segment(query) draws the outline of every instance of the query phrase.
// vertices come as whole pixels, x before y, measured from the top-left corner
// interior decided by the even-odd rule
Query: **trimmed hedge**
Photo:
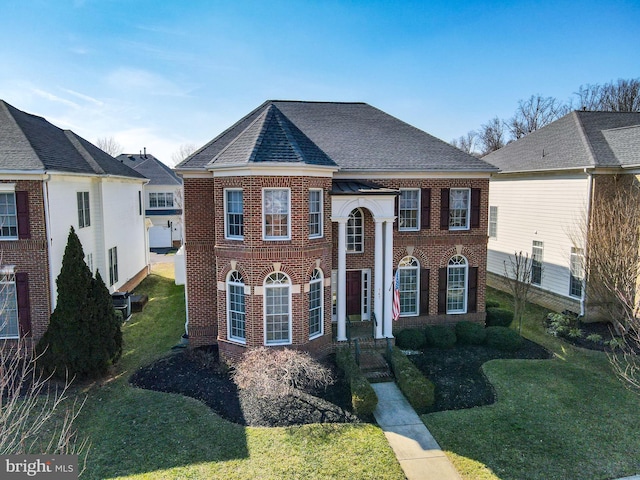
[[[424,331],[419,329],[406,329],[399,331],[396,335],[396,344],[399,348],[403,349],[414,350],[419,350],[423,348],[426,343],[426,339]]]
[[[355,360],[354,356],[349,348],[343,347],[336,350],[336,365],[343,370],[350,385],[353,411],[356,415],[363,416],[367,416],[373,414],[378,402],[377,395],[368,381],[362,374]]]
[[[482,325],[467,321],[461,321],[455,325],[455,331],[458,343],[468,345],[482,345],[486,340],[487,335],[486,330]]]
[[[427,326],[424,331],[427,345],[430,346],[440,348],[454,348],[456,341],[456,336],[454,328],[442,325]]]
[[[489,327],[495,326],[508,327],[510,326],[512,322],[514,317],[514,313],[508,309],[493,307],[487,309],[486,316],[486,326]]]
[[[487,336],[486,342],[488,346],[501,350],[508,351],[515,351],[521,348],[524,342],[523,339],[516,331],[506,327],[495,326],[485,328]]]
[[[408,400],[411,405],[417,413],[425,413],[428,408],[434,404],[435,400],[435,385],[423,375],[419,369],[402,353],[398,347],[393,347],[390,364],[398,386]]]
[[[500,303],[498,301],[492,300],[486,300],[485,305],[485,310],[489,308],[493,308],[500,307]]]

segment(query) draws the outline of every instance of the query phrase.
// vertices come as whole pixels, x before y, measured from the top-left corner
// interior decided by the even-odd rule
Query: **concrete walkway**
[[[378,404],[374,413],[377,423],[381,427],[401,466],[408,480],[461,480],[460,476],[442,450],[394,382],[371,384],[378,398]]]

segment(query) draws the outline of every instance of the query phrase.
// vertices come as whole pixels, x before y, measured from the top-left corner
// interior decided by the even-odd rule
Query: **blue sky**
[[[61,128],[68,128],[94,143],[98,137],[114,137],[130,154],[145,148],[167,164],[182,143],[202,145],[267,99],[342,101],[364,101],[448,142],[494,117],[509,118],[520,100],[535,94],[569,100],[580,85],[640,77],[640,4],[639,0],[459,2],[451,1],[347,1],[79,0],[0,0],[0,97],[15,107],[44,117]]]

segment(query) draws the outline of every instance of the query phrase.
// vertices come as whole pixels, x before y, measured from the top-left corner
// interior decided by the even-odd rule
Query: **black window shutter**
[[[420,270],[420,306],[419,315],[429,315],[429,269],[424,268]]]
[[[481,189],[477,188],[471,188],[471,228],[478,228],[480,225],[480,217],[481,195]]]
[[[18,232],[19,239],[27,239],[31,238],[30,231],[29,208],[28,191],[16,191],[15,193],[17,214]]]
[[[446,313],[447,295],[447,268],[440,268],[438,274],[438,313],[442,314]]]
[[[421,191],[421,229],[426,229],[430,228],[431,208],[431,189],[427,188],[423,188]]]
[[[478,267],[470,267],[468,270],[469,274],[468,287],[467,310],[468,313],[475,313],[477,310],[477,291]]]
[[[18,308],[18,315],[20,335],[22,337],[31,337],[31,329],[30,306],[28,280],[28,274],[24,272],[20,272],[15,274],[16,282],[16,288]]]
[[[394,230],[398,230],[400,221],[399,214],[399,208],[400,194],[395,197],[394,209],[394,213],[396,217],[396,220],[393,225]]]
[[[444,229],[448,230],[449,226],[449,205],[450,193],[449,189],[441,189],[441,198],[440,221],[440,230]]]

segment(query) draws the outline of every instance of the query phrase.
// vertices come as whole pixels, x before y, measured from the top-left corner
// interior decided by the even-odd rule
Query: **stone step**
[[[383,355],[384,351],[372,350],[363,350],[360,355],[360,370],[370,383],[392,381],[394,380],[393,375],[390,370],[388,364]]]

